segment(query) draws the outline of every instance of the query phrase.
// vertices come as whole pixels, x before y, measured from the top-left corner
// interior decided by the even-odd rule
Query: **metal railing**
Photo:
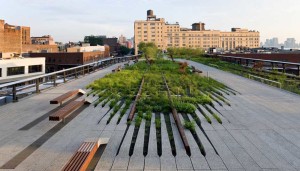
[[[263,83],[267,82],[267,85],[269,83],[273,83],[278,84],[280,89],[282,88],[282,84],[279,82],[268,79],[261,77],[249,74],[248,77],[249,79],[254,78],[261,80],[262,84]]]
[[[274,69],[276,63],[277,65],[279,64],[282,68],[282,72],[285,73],[286,73],[286,70],[287,66],[293,66],[297,68],[297,73],[296,75],[300,76],[300,63],[286,62],[282,61],[268,60],[252,58],[240,57],[231,56],[221,55],[216,55],[221,58],[222,58],[227,61],[229,60],[233,60],[236,63],[242,64],[244,62],[246,65],[247,66],[249,65],[250,61],[255,62],[259,62],[266,63],[270,64],[272,69]]]
[[[63,83],[76,79],[85,75],[107,67],[114,64],[118,63],[132,60],[137,58],[139,56],[125,56],[123,57],[107,58],[98,61],[83,65],[50,73],[32,77],[4,84],[0,84],[0,95],[5,96],[12,96],[12,101],[17,103],[18,99],[33,93],[40,93],[42,90],[57,86],[58,84]],[[22,91],[23,93],[17,93]],[[23,91],[27,90],[27,92]]]

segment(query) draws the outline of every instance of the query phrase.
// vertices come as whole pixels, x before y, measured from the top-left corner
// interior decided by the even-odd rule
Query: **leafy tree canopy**
[[[84,38],[84,42],[86,43],[90,43],[91,46],[103,45],[103,41],[105,37],[101,36],[96,36],[93,35],[89,36],[85,36]]]
[[[126,55],[130,53],[131,49],[124,46],[122,46],[121,45],[120,50],[121,55]]]

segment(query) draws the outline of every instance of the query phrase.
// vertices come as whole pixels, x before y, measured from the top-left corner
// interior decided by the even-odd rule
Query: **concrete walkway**
[[[128,111],[118,126],[116,124],[118,112],[107,126],[106,122],[110,114],[108,113],[98,125],[99,121],[109,109],[108,104],[102,108],[100,104],[96,108],[92,105],[80,110],[76,116],[60,129],[56,130],[60,122],[50,122],[46,116],[27,129],[19,130],[21,128],[56,109],[59,105],[49,105],[50,100],[70,90],[81,88],[111,72],[118,64],[96,72],[68,83],[21,100],[17,103],[13,103],[0,107],[0,168],[23,151],[36,141],[51,131],[58,131],[47,138],[44,142],[25,158],[13,169],[4,170],[35,170],[40,171],[61,170],[83,141],[90,137],[104,137],[111,138],[95,170],[165,170],[228,170],[232,171],[243,170],[262,170],[266,171],[277,170],[300,170],[300,96],[213,68],[198,63],[187,61],[198,69],[208,73],[211,77],[225,84],[231,88],[241,93],[236,95],[225,95],[232,106],[223,105],[216,108],[221,112],[222,125],[210,115],[213,124],[209,124],[200,112],[195,112],[201,121],[202,130],[196,124],[196,132],[206,151],[206,156],[202,155],[190,131],[185,131],[192,149],[191,156],[187,155],[180,139],[172,118],[171,122],[176,146],[177,155],[173,157],[163,115],[161,115],[162,131],[162,156],[157,156],[156,132],[154,120],[154,114],[151,123],[150,141],[148,154],[145,158],[143,154],[144,130],[144,123],[139,131],[133,155],[129,157],[129,148],[133,134],[134,122],[130,127],[126,135],[118,155],[116,153],[126,129],[126,120]],[[193,117],[188,116],[192,121]]]

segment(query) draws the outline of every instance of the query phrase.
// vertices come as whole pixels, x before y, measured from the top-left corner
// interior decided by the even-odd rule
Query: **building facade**
[[[259,47],[260,39],[260,33],[256,31],[252,31],[247,29],[236,28],[232,28],[230,32],[215,30],[205,30],[205,23],[196,23],[192,24],[192,29],[188,28],[184,28],[180,27],[179,23],[172,24],[166,23],[164,18],[158,18],[154,15],[152,10],[147,10],[147,20],[139,20],[135,21],[134,26],[134,39],[135,55],[138,51],[138,44],[141,42],[153,42],[157,45],[160,50],[165,50],[169,47],[178,47],[197,48],[201,48],[207,50],[210,48],[222,48],[225,50],[229,50],[241,47],[254,48]]]
[[[108,45],[110,50],[110,54],[111,56],[115,56],[118,55],[119,51],[120,53],[120,44],[118,42],[118,38],[114,37],[112,38],[107,38],[103,39],[103,43],[104,45]]]
[[[51,52],[55,52],[59,51],[57,45],[47,44],[32,44],[31,38],[30,35],[30,27],[22,26],[18,26],[12,25],[5,23],[5,21],[0,19],[0,52],[4,53],[11,52],[19,54],[23,53],[32,52],[46,52],[44,51]]]
[[[41,57],[37,57],[39,58],[13,58],[0,60],[0,83],[4,83],[26,78],[29,77],[40,75],[45,73],[45,58]]]
[[[86,64],[93,62],[109,57],[109,48],[106,48],[105,51],[87,52],[69,52],[49,53],[29,53],[30,58],[34,58],[42,56],[46,58],[46,73],[48,73],[60,70],[69,68]]]
[[[31,37],[31,42],[32,44],[45,45],[55,45],[55,43],[53,37],[49,35],[44,35],[46,36],[38,37]]]
[[[97,45],[99,46],[78,46],[67,48],[67,52],[95,52],[99,51],[106,52],[104,51],[108,48],[109,50],[109,46],[101,46]]]

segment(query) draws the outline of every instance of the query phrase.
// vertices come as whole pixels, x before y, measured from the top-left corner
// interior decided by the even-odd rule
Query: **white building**
[[[44,57],[36,58],[25,58],[19,57],[17,58],[10,58],[3,59],[5,58],[0,58],[0,84],[8,82],[15,81],[26,78],[43,74],[45,74],[45,59]]]
[[[75,47],[67,48],[67,52],[94,52],[101,51],[105,51],[105,46],[77,46]]]

